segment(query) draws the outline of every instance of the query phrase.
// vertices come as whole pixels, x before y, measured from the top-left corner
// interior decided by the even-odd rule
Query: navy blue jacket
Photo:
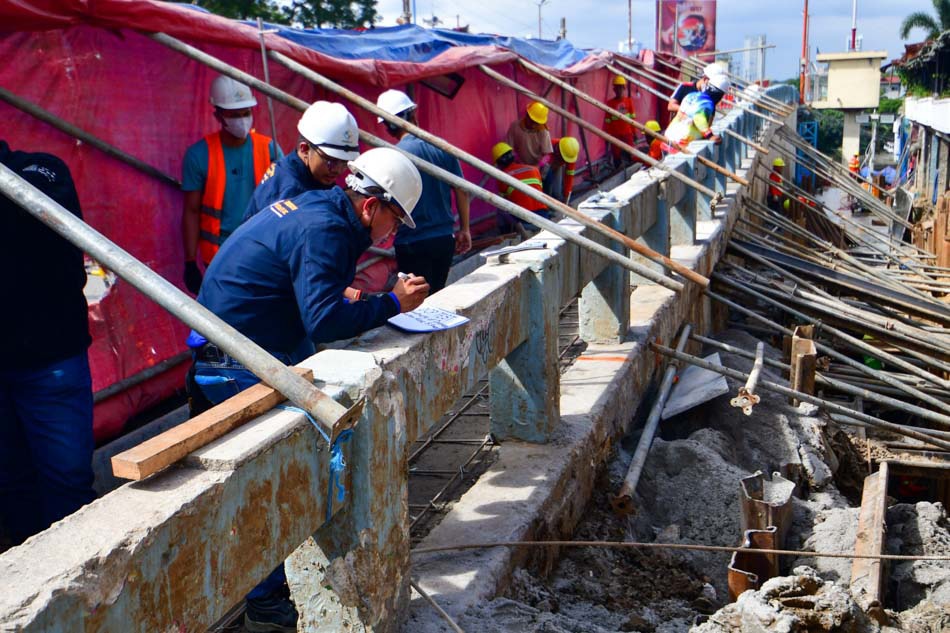
[[[87,304],[83,291],[86,280],[83,252],[4,196],[0,195],[0,264],[8,273],[4,283],[6,295],[16,300],[0,313],[0,341],[5,369],[31,369],[41,367],[85,352],[91,341],[88,325]],[[57,202],[78,218],[82,219],[79,200],[69,169],[62,160],[50,154],[12,151],[6,142],[0,141],[0,162]]]
[[[254,192],[249,202],[242,221],[246,221],[276,201],[293,198],[307,191],[314,190],[328,190],[335,185],[328,186],[313,178],[310,170],[299,157],[296,151],[292,151],[270,167]]]
[[[346,194],[338,186],[326,191],[309,191],[290,200],[278,201],[240,226],[229,238],[215,256],[204,278],[197,301],[271,353],[290,355],[308,339],[317,344],[348,338],[381,325],[400,310],[390,295],[372,296],[367,300],[350,303],[344,300],[343,291],[353,281],[357,259],[371,243],[369,230],[360,223]]]

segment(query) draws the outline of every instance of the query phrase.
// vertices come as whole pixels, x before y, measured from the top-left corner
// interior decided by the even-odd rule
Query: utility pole
[[[562,17],[560,21],[560,29],[558,39],[561,40],[565,40],[567,35],[566,22],[566,17]]]
[[[404,9],[400,18],[403,24],[410,24],[412,21],[412,13],[410,3],[411,0],[403,0],[402,4]]]
[[[628,0],[628,48],[627,50],[628,54],[632,54],[632,0]],[[657,5],[657,10],[659,10],[660,5]]]
[[[808,63],[809,46],[808,45],[808,0],[804,0],[803,26],[802,37],[802,48],[800,64],[800,79],[799,83],[800,93],[799,101],[801,105],[806,103]]]
[[[538,39],[542,39],[542,7],[550,2],[550,0],[540,0],[537,2],[538,10]]]
[[[852,0],[852,18],[851,35],[851,39],[850,50],[855,52],[856,48],[856,20],[857,4],[857,0]]]

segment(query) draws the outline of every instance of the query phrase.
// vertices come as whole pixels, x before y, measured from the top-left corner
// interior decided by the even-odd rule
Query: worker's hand
[[[186,287],[191,293],[196,295],[199,293],[202,281],[202,274],[199,269],[196,262],[194,260],[190,261],[186,261],[184,271],[184,283]]]
[[[419,307],[428,295],[430,289],[429,285],[423,277],[410,274],[406,279],[398,279],[393,289],[393,292],[399,300],[402,312],[409,312]]]
[[[722,136],[715,134],[714,134],[708,138],[715,144],[721,144],[722,140]]]
[[[458,254],[463,254],[471,250],[472,244],[471,232],[468,230],[460,230],[455,236],[455,252]]]

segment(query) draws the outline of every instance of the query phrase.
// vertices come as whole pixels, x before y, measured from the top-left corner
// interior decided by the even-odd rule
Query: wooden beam
[[[136,446],[112,457],[113,475],[122,479],[141,480],[169,466],[192,452],[275,407],[286,399],[283,395],[262,383],[245,390],[203,413]],[[309,381],[313,380],[312,370],[294,367],[292,369]]]
[[[864,483],[859,522],[854,551],[858,555],[881,555],[883,551],[889,470],[887,461],[881,463],[878,471],[866,477]],[[850,589],[855,602],[871,616],[881,622],[886,621],[882,600],[884,572],[884,561],[877,559],[859,559],[853,561],[851,574]]]

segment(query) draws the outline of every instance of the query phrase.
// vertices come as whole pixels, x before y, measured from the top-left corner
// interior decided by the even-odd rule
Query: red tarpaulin
[[[247,25],[162,2],[106,0],[91,2],[0,2],[0,53],[7,62],[0,69],[0,85],[179,180],[185,148],[218,127],[207,97],[215,72],[151,40],[138,31],[169,33],[257,77],[264,77],[257,31]],[[335,59],[278,37],[268,37],[268,45],[373,100],[384,89],[458,71],[466,81],[452,100],[416,82],[414,86],[421,126],[490,162],[490,149],[527,105],[527,100],[484,76],[474,65],[485,63],[573,110],[574,98],[556,89],[546,92],[547,82],[510,63],[516,57],[507,50],[486,46],[453,48],[425,63]],[[183,258],[180,229],[182,192],[60,132],[3,102],[0,113],[5,123],[3,137],[15,149],[50,152],[64,159],[72,171],[87,222],[181,288]],[[187,327],[120,279],[99,302],[91,306],[93,388],[96,392],[183,352]],[[118,435],[129,416],[161,401],[183,385],[183,366],[96,404],[96,435],[100,441]],[[603,67],[610,55],[601,52],[558,74],[573,77],[576,87],[602,99],[609,96],[611,76]],[[309,102],[319,99],[340,100],[276,63],[269,64],[272,84]],[[285,152],[294,148],[298,112],[276,102],[274,107],[279,143]],[[634,95],[639,121],[655,117],[656,99],[644,91]],[[348,106],[362,128],[386,138],[385,129],[357,106]],[[263,95],[258,95],[255,128],[269,135],[271,128]],[[580,101],[579,115],[599,125],[604,113]],[[588,148],[592,159],[605,153],[604,141],[587,133]],[[562,121],[553,115],[549,124],[553,134],[562,135]],[[480,183],[482,174],[464,165],[466,178]],[[475,217],[490,210],[483,205],[474,207]],[[576,126],[568,125],[565,132],[579,136]]]

